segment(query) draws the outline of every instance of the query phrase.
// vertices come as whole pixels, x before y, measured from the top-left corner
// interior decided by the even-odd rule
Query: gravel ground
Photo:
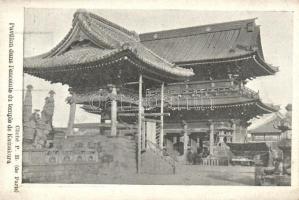
[[[186,165],[177,167],[177,172],[173,175],[156,175],[144,174],[127,176],[123,175],[105,176],[87,177],[83,181],[81,178],[78,182],[82,183],[103,184],[129,184],[164,185],[254,185],[254,168],[250,167],[228,166],[190,166]],[[78,181],[73,181],[75,183]]]

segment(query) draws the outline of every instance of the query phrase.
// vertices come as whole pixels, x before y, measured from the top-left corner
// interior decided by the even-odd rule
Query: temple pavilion
[[[73,130],[76,107],[78,105],[88,112],[101,115],[102,123],[109,122],[108,135],[117,136],[123,133],[119,127],[122,123],[134,128],[129,130],[138,137],[138,161],[141,154],[151,145],[161,149],[168,155],[176,155],[180,160],[185,161],[187,152],[206,154],[210,158],[220,158],[228,155],[224,154],[228,148],[227,143],[242,143],[246,140],[248,121],[257,116],[278,111],[275,107],[262,102],[258,93],[246,87],[247,82],[257,77],[273,75],[278,71],[277,67],[271,66],[265,62],[261,44],[260,27],[255,24],[255,19],[251,19],[215,24],[139,34],[107,20],[90,12],[79,10],[74,15],[72,27],[60,43],[47,53],[24,59],[24,72],[51,82],[69,85],[70,96],[67,100],[70,104],[70,115],[66,136],[74,134]]]
[[[284,116],[280,113],[274,113],[276,114],[272,114],[268,119],[265,119],[264,123],[260,124],[253,128],[249,127],[248,131],[251,136],[251,139],[249,139],[253,142],[260,142],[275,143],[279,141],[283,138],[282,131],[280,130],[276,127],[279,122],[282,121],[282,120]]]

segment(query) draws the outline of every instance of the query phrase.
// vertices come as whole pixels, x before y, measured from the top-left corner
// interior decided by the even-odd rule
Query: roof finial
[[[85,9],[79,8],[81,9],[77,9],[76,13],[87,13],[87,10]]]
[[[89,12],[85,9],[77,9],[75,13],[74,12],[74,17],[79,14],[85,14]]]

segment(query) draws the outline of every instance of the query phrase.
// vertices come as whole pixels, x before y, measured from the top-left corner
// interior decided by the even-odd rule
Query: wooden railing
[[[180,87],[175,90],[171,88],[166,87],[165,91],[165,95],[168,96],[176,96],[180,95],[185,96],[189,95],[192,96],[208,97],[215,96],[219,96],[238,95],[246,95],[255,98],[259,98],[259,93],[252,90],[246,87],[233,86],[225,87],[221,87],[205,88],[199,89],[191,88],[187,89],[182,86]],[[146,95],[147,98],[152,100],[153,101],[155,99],[159,100],[160,98],[160,89],[149,89],[151,90],[147,90]]]
[[[255,91],[249,88],[245,87],[244,87],[241,89],[238,90],[241,91],[241,94],[250,98],[259,99],[259,92],[255,92]]]
[[[219,160],[215,158],[202,158],[202,165],[213,166],[219,166]]]

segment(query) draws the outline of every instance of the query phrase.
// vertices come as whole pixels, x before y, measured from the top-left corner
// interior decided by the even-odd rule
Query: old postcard
[[[29,199],[33,198],[60,199],[122,199],[198,198],[213,199],[256,199],[258,194],[261,199],[295,199],[299,197],[298,182],[298,154],[297,115],[298,95],[295,91],[298,74],[296,55],[298,51],[296,26],[298,16],[296,4],[275,4],[271,6],[233,9],[213,9],[205,4],[201,7],[194,2],[183,6],[176,1],[172,7],[164,5],[147,7],[145,2],[133,8],[119,5],[96,4],[90,7],[74,0],[74,5],[58,3],[53,5],[29,3],[22,6],[7,6],[1,14],[1,37],[5,45],[1,56],[1,145],[1,171],[3,175],[3,198]],[[89,196],[83,197],[82,193],[89,191]]]

